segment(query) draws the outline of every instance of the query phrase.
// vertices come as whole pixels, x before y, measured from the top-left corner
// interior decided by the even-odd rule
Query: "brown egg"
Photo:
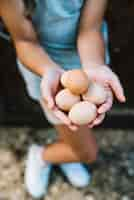
[[[66,87],[67,86],[67,82],[69,75],[71,72],[71,70],[67,71],[65,71],[61,77],[61,83],[63,87]]]
[[[105,88],[101,85],[95,82],[92,83],[91,82],[87,92],[84,94],[82,96],[85,101],[88,101],[97,105],[103,104],[106,100],[107,96],[107,92]]]
[[[88,124],[94,120],[96,118],[97,114],[97,109],[95,105],[87,101],[84,101],[80,102],[74,105],[71,109],[69,113],[69,117],[74,124],[79,125],[84,125]]]
[[[80,101],[80,96],[75,95],[70,92],[69,89],[64,89],[62,90],[56,95],[55,100],[57,105],[61,110],[65,111],[69,111],[72,107],[72,106]]]
[[[69,89],[73,94],[80,95],[84,93],[88,90],[89,82],[88,77],[84,71],[77,69],[73,70],[71,70],[64,73],[61,78],[61,82],[64,87]]]

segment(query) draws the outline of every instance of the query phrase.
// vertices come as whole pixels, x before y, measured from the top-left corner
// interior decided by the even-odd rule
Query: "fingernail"
[[[98,114],[100,114],[104,113],[104,110],[100,108],[98,111]]]
[[[72,129],[74,132],[78,130],[78,128],[74,127]]]
[[[101,114],[101,110],[98,110],[98,114]]]
[[[94,125],[90,125],[88,126],[91,130],[92,129]]]
[[[74,126],[70,126],[70,129],[75,132],[76,130],[77,132],[78,128]]]
[[[124,95],[122,99],[124,103],[125,101],[126,103],[126,97]]]
[[[125,96],[121,96],[120,101],[123,103],[127,102],[126,101],[126,97]]]

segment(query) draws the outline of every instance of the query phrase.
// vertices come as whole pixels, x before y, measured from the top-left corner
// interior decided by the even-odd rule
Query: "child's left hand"
[[[113,99],[113,94],[111,88],[107,87],[105,87],[107,91],[107,98],[104,104],[100,105],[100,107],[98,109],[98,114],[96,119],[90,124],[89,123],[89,128],[93,128],[93,127],[98,125],[102,123],[105,118],[106,114],[106,112],[107,112],[112,108],[114,97]]]
[[[92,128],[97,125],[101,124],[105,117],[105,113],[109,111],[111,108],[113,104],[113,94],[115,94],[115,96],[118,100],[118,101],[122,102],[122,103],[126,101],[123,88],[118,77],[109,67],[105,65],[105,66],[96,67],[92,67],[84,69],[84,70],[88,76],[90,80],[95,81],[103,85],[107,89],[108,95],[107,99],[104,104],[101,105],[98,109],[98,115],[96,119],[91,123],[93,124],[89,124],[89,127]]]
[[[42,78],[41,84],[40,89],[41,87],[41,96],[40,103],[42,106],[42,108],[48,107],[50,109],[54,116],[55,116],[60,120],[61,124],[63,124],[67,126],[72,130],[76,130],[77,128],[76,126],[71,123],[71,121],[67,115],[56,106],[55,101],[55,96],[58,91],[58,89],[60,85],[60,80],[61,76],[64,72],[64,70],[60,67],[53,67],[51,68],[46,69],[45,74]]]

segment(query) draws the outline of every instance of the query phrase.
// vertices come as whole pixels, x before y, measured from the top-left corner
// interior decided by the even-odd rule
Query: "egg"
[[[72,122],[77,125],[84,125],[88,124],[94,120],[96,118],[97,114],[97,109],[95,105],[94,104],[87,101],[82,101],[74,105],[71,109],[69,113],[69,117]]]
[[[71,70],[67,71],[65,71],[61,77],[61,83],[63,87],[66,87],[67,86],[67,82],[69,75],[71,72]]]
[[[61,78],[61,83],[64,87],[69,89],[73,94],[80,95],[84,93],[88,90],[89,82],[88,77],[84,71],[77,69],[73,69],[75,70],[70,70],[64,73]]]
[[[83,99],[83,100],[88,101],[97,105],[103,104],[106,100],[107,96],[107,92],[106,90],[102,85],[95,82],[91,82],[93,83],[90,83],[88,90],[85,94],[82,95]]]
[[[72,107],[72,106],[80,101],[80,96],[75,95],[70,92],[69,89],[64,89],[62,90],[57,94],[55,98],[56,104],[61,110],[65,111],[69,111]]]

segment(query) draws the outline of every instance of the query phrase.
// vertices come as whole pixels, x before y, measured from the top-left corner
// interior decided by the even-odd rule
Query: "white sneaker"
[[[71,184],[76,187],[82,188],[88,186],[91,180],[91,176],[90,174],[82,164],[78,163],[66,163],[68,164],[64,164],[60,165],[60,167],[63,172],[68,179]]]
[[[51,165],[44,161],[43,160],[41,157],[41,155],[43,148],[37,145],[32,145],[29,150],[26,164],[25,177],[25,184],[28,191],[34,198],[40,198],[47,193],[47,191],[49,180],[50,173],[51,169]]]

